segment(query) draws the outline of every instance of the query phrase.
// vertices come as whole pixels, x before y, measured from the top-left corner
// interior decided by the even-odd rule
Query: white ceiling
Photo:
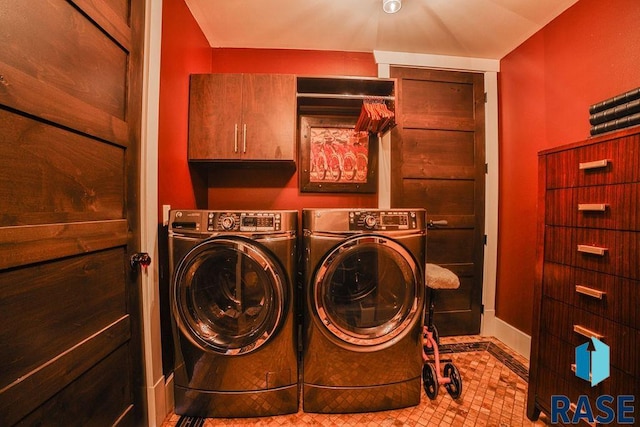
[[[403,0],[400,12],[391,15],[382,12],[382,0],[185,0],[212,47],[242,48],[275,48],[371,52],[375,50],[495,59],[499,60],[578,0]]]

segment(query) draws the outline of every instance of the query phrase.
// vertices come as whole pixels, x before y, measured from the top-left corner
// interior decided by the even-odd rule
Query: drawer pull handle
[[[601,340],[604,338],[604,335],[595,332],[591,330],[580,325],[573,325],[573,331],[587,338],[591,338],[593,337],[598,339]]]
[[[582,170],[586,170],[603,168],[607,167],[610,161],[609,159],[604,159],[595,161],[587,162],[583,162],[579,163],[579,169]]]
[[[607,210],[608,204],[599,204],[595,203],[597,204],[578,204],[578,211],[595,212],[603,212]]]
[[[588,245],[578,245],[577,250],[582,253],[591,254],[600,256],[604,256],[608,250],[608,248],[594,246]]]
[[[575,289],[577,293],[598,299],[602,300],[603,298],[606,294],[606,292],[580,285],[576,285]]]

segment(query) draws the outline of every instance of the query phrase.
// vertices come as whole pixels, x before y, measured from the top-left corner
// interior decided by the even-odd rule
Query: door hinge
[[[484,314],[484,304],[481,304],[480,309],[480,314]]]
[[[485,174],[488,174],[488,163],[485,163]]]
[[[488,237],[485,233],[483,236],[483,244],[486,246],[487,245]]]
[[[484,92],[484,103],[487,103],[488,101],[488,96],[487,92]]]

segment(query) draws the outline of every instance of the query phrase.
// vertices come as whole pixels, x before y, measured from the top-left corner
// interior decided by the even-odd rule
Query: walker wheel
[[[462,391],[462,380],[458,370],[455,365],[451,363],[447,363],[444,368],[444,376],[450,379],[449,383],[445,384],[445,388],[453,399],[457,399],[461,395]]]
[[[436,400],[438,393],[438,386],[436,374],[435,369],[432,364],[428,363],[423,365],[422,374],[423,383],[423,387],[427,396],[432,400]]]

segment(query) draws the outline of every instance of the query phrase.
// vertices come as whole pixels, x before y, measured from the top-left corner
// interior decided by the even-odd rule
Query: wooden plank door
[[[396,112],[398,125],[392,133],[391,188],[391,207],[422,207],[426,209],[428,222],[433,224],[427,232],[427,262],[440,265],[453,271],[460,279],[460,288],[456,290],[438,291],[435,301],[436,313],[434,320],[440,335],[478,334],[480,330],[482,296],[484,231],[485,148],[484,139],[484,91],[483,74],[421,69],[392,67],[390,76],[398,79]]]
[[[0,203],[0,425],[140,425],[144,423],[139,280],[128,264],[129,256],[139,249],[139,166],[144,0],[3,0],[0,9]]]

